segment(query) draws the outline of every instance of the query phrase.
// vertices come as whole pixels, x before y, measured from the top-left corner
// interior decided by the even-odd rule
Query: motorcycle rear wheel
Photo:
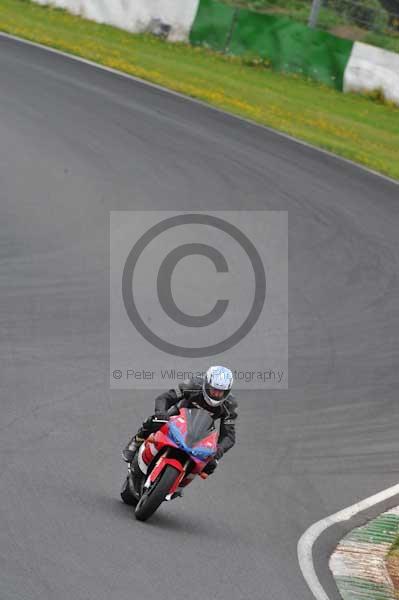
[[[135,511],[136,518],[141,521],[145,521],[152,516],[165,499],[177,477],[180,472],[171,465],[167,465],[161,474],[159,479],[149,489],[144,492],[137,505]]]

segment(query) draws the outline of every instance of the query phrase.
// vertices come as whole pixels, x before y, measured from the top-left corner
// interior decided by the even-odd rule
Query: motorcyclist
[[[220,366],[211,366],[207,371],[204,377],[197,377],[180,383],[177,389],[172,389],[159,395],[155,400],[155,414],[147,419],[137,433],[129,442],[122,452],[123,459],[127,462],[131,462],[137,450],[145,439],[169,420],[168,409],[177,404],[186,408],[202,408],[208,411],[214,420],[220,420],[220,426],[217,451],[213,459],[206,465],[204,472],[209,475],[214,472],[220,459],[235,443],[236,436],[235,431],[235,426],[237,402],[231,395],[233,380],[232,372],[228,368]]]

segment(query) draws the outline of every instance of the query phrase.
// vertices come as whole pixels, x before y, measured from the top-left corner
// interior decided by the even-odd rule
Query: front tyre
[[[122,501],[126,504],[132,506],[136,506],[138,501],[131,491],[130,486],[130,481],[129,475],[123,482],[120,494]]]
[[[144,492],[137,505],[135,511],[136,518],[141,521],[145,521],[154,514],[154,513],[165,499],[176,479],[179,475],[179,471],[170,465],[167,465],[161,474],[159,479],[149,489]]]

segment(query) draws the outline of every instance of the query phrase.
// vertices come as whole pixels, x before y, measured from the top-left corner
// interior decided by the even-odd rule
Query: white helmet
[[[216,407],[222,404],[230,394],[233,382],[233,375],[230,369],[222,366],[211,366],[207,371],[203,383],[203,392],[204,398],[207,404],[213,407]]]

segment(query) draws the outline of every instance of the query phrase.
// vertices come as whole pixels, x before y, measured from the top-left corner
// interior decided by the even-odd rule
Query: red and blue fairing
[[[196,464],[204,466],[215,453],[217,448],[217,434],[216,430],[210,431],[213,426],[213,420],[205,411],[196,409],[182,409],[180,415],[170,421],[168,429],[168,436],[175,446],[186,452]]]
[[[199,474],[216,452],[217,448],[218,433],[215,429],[213,420],[209,413],[203,409],[191,408],[181,408],[178,416],[174,416],[157,432],[150,438],[158,452],[166,446],[178,449],[184,452],[194,465],[190,470],[192,474]],[[156,468],[160,466],[164,462],[161,457],[161,462]]]

